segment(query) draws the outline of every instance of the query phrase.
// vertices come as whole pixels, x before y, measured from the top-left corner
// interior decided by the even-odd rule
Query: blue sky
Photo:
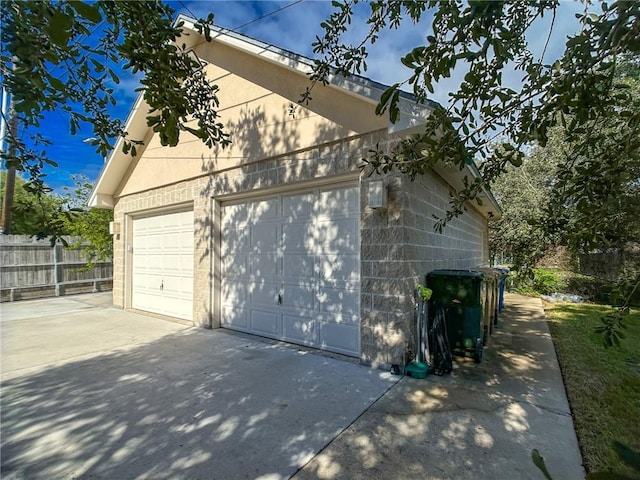
[[[289,1],[168,1],[176,11],[191,16],[205,16],[210,12],[214,12],[216,24],[309,57],[313,56],[311,45],[317,35],[323,33],[320,24],[332,12],[331,1],[317,0]],[[63,114],[54,111],[43,123],[40,132],[54,143],[48,149],[50,158],[58,163],[59,168],[47,170],[46,183],[58,192],[63,186],[72,184],[70,176],[74,174],[84,174],[93,182],[97,179],[104,161],[85,140],[92,135],[87,125],[75,136],[70,136],[68,122]],[[430,30],[430,18],[426,14],[419,26],[408,23],[399,30],[383,34],[370,52],[366,76],[382,83],[391,84],[405,79],[410,75],[400,62],[400,58],[414,47],[423,43]],[[562,52],[566,36],[577,31],[579,27],[574,14],[582,9],[582,5],[573,1],[563,0],[555,23],[554,32],[544,60],[555,58]],[[112,114],[125,120],[136,96],[137,79],[130,75],[121,77],[121,82],[117,87],[118,105]],[[546,38],[549,25],[547,19],[534,26],[529,39],[534,51],[541,51]],[[458,79],[454,77],[438,85],[433,99],[443,104],[447,103],[447,93],[456,86]],[[348,35],[354,42],[364,37],[367,27],[364,21],[354,22]],[[505,81],[517,85],[518,77],[506,75]],[[366,13],[368,6],[361,4],[362,18]]]

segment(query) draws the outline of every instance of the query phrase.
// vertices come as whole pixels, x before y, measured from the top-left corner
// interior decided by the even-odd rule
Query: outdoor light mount
[[[387,199],[387,188],[383,180],[374,180],[369,183],[368,202],[368,206],[373,209],[380,209],[386,207]]]

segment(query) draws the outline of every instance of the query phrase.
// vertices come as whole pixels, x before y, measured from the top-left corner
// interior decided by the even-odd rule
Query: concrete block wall
[[[384,180],[388,190],[387,208],[374,210],[367,208],[365,201],[369,183],[376,178],[366,177],[362,179],[363,212],[361,234],[361,260],[362,362],[383,368],[395,364],[404,364],[407,346],[413,347],[414,313],[415,306],[413,292],[417,285],[424,282],[426,273],[434,269],[444,268],[457,269],[470,267],[488,262],[488,236],[486,218],[471,206],[464,215],[453,220],[444,228],[442,234],[435,232],[434,228],[436,221],[432,215],[442,217],[448,208],[450,186],[432,171],[412,181],[407,177],[399,174],[386,176]]]
[[[407,258],[407,231],[403,223],[403,215],[405,208],[405,199],[401,192],[402,177],[398,176],[383,177],[388,193],[386,208],[374,209],[368,208],[367,201],[370,183],[381,178],[376,176],[361,178],[362,223],[361,229],[361,362],[380,368],[386,368],[393,364],[403,364],[406,347],[410,338],[408,326],[413,314],[412,286],[410,282]]]

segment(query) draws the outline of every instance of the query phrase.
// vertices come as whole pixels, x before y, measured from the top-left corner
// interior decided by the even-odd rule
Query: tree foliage
[[[571,151],[566,153],[569,159],[587,155],[591,158],[605,156],[601,167],[594,164],[584,169],[573,169],[572,159],[566,165],[574,172],[567,184],[582,192],[589,203],[607,200],[613,191],[593,185],[594,173],[598,179],[615,170],[620,158],[638,158],[640,147],[640,111],[629,92],[614,85],[621,58],[637,59],[640,54],[640,3],[632,1],[603,2],[594,5],[599,11],[589,11],[590,5],[585,2],[585,12],[580,15],[581,31],[567,39],[564,55],[552,63],[534,55],[528,45],[526,35],[533,23],[544,16],[551,16],[553,27],[559,2],[555,0],[540,0],[528,2],[439,1],[415,2],[396,0],[369,1],[368,35],[358,44],[341,43],[341,38],[354,20],[353,9],[358,0],[333,1],[334,12],[322,25],[325,34],[317,37],[313,50],[322,57],[315,64],[312,81],[326,83],[331,72],[347,75],[366,71],[367,47],[374,44],[383,29],[396,29],[405,21],[417,22],[425,15],[432,15],[432,31],[425,44],[416,46],[401,59],[408,70],[407,79],[390,87],[382,96],[377,112],[388,112],[391,122],[398,120],[399,87],[409,87],[419,102],[426,102],[438,82],[462,72],[463,78],[457,91],[451,92],[449,104],[435,110],[427,120],[423,134],[404,141],[391,153],[376,151],[364,161],[375,171],[401,170],[412,178],[427,171],[436,162],[447,160],[463,167],[470,157],[479,160],[482,177],[470,183],[453,199],[448,213],[439,226],[461,212],[465,203],[476,198],[483,186],[491,186],[509,165],[520,166],[531,141],[546,146],[551,128],[560,124]],[[512,67],[523,78],[519,88],[503,86],[503,72]],[[614,133],[611,139],[593,127],[607,118]],[[499,137],[502,148],[492,148]],[[302,102],[310,97],[309,91],[303,95]]]
[[[37,131],[46,112],[57,111],[67,113],[71,133],[75,134],[83,123],[91,126],[97,152],[105,157],[118,139],[123,139],[123,150],[134,155],[142,139],[129,138],[122,121],[110,117],[109,108],[115,105],[114,89],[119,82],[118,67],[133,73],[142,72],[141,91],[151,110],[146,122],[158,135],[163,145],[177,145],[181,132],[187,131],[199,138],[208,146],[229,144],[229,139],[218,119],[218,87],[207,80],[199,62],[180,40],[183,35],[182,23],[175,23],[173,8],[159,1],[28,1],[6,0],[1,3],[3,80],[12,97],[20,131],[30,133],[29,142],[25,142],[21,135],[9,137],[9,154],[4,154],[7,163],[26,173],[36,190],[43,191],[42,172],[45,165],[57,166],[46,154],[47,141]],[[210,41],[209,28],[213,21],[213,15],[196,23],[196,27]]]
[[[64,217],[65,229],[68,234],[79,237],[79,241],[69,248],[81,249],[86,257],[88,268],[92,267],[95,262],[108,261],[113,257],[113,238],[109,230],[109,224],[113,219],[113,211],[109,209],[87,208],[88,202],[93,186],[84,175],[71,175],[74,183],[74,188],[66,187],[63,199],[67,210],[74,213]]]
[[[21,177],[16,175],[15,189],[11,219],[11,223],[10,230],[12,234],[21,235],[35,235],[43,238],[49,230],[48,226],[60,215],[64,207],[64,200],[57,196],[45,194],[44,195],[34,191],[31,184]],[[2,172],[2,187],[0,190],[0,203],[4,198],[4,190],[6,186],[6,172]]]
[[[555,140],[541,150],[546,158],[554,159],[558,166],[553,189],[545,209],[545,230],[551,234],[560,235],[562,243],[575,253],[587,253],[594,249],[623,249],[631,242],[640,242],[640,153],[636,146],[636,151],[627,151],[626,140],[639,134],[637,125],[629,121],[614,110],[590,123],[589,128],[577,129],[570,138],[563,138],[563,127],[556,127],[553,133]],[[640,111],[640,60],[623,59],[613,81],[612,91],[623,96],[628,102],[627,108]]]
[[[509,258],[516,270],[528,270],[536,266],[537,261],[542,257],[549,247],[556,243],[558,237],[550,235],[544,228],[546,209],[555,181],[556,169],[559,162],[557,157],[546,155],[546,148],[536,147],[526,154],[520,167],[511,165],[506,168],[505,174],[496,179],[493,188],[494,195],[501,205],[503,212],[501,219],[490,223],[489,240],[491,254],[494,258],[498,253]],[[558,138],[552,138],[547,147],[557,142]]]

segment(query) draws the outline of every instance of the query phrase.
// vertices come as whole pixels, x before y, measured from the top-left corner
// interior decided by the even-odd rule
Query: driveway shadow
[[[10,479],[182,479],[289,478],[396,382],[387,374],[343,361],[223,332],[190,329],[128,351],[112,353],[57,366],[4,381],[2,387],[2,477]]]

